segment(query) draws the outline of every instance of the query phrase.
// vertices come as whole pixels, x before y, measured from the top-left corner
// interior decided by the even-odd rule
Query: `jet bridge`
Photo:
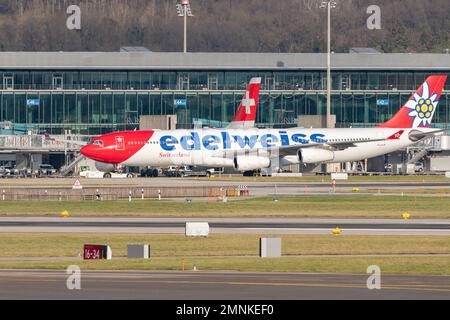
[[[23,135],[0,135],[0,162],[5,161],[16,164],[17,169],[21,169],[28,168],[35,169],[43,162],[43,158],[55,157],[59,159],[56,163],[50,163],[58,167],[62,165],[66,171],[73,167],[72,163],[73,159],[78,159],[80,144],[75,142],[88,141],[92,136],[82,135],[55,135],[33,134],[25,134]],[[74,140],[74,143],[69,142]]]

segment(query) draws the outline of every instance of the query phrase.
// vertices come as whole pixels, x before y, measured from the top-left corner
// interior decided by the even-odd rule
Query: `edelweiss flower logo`
[[[436,93],[430,97],[429,87],[427,82],[424,82],[422,89],[422,95],[417,94],[419,93],[414,93],[413,98],[408,101],[405,106],[410,109],[412,109],[412,111],[408,113],[408,116],[415,118],[411,127],[418,127],[421,125],[424,127],[428,126],[431,122],[433,115],[438,103]]]

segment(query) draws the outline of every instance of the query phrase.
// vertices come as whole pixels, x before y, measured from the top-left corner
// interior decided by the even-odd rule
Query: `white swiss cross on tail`
[[[261,79],[262,78],[252,78],[249,83],[240,105],[235,114],[231,123],[226,127],[231,129],[248,128],[253,128],[255,123],[258,101]]]
[[[255,106],[255,100],[250,98],[250,92],[247,90],[244,98],[241,103],[245,108],[245,114],[249,115],[251,114],[251,110],[250,108],[251,106]]]

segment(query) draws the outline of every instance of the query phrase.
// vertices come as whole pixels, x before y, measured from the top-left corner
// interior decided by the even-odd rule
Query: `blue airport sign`
[[[39,106],[40,104],[40,99],[27,99],[26,102],[27,106]]]
[[[389,104],[389,99],[377,99],[377,106],[388,106]]]
[[[187,100],[185,99],[174,99],[174,105],[177,106],[187,106]]]

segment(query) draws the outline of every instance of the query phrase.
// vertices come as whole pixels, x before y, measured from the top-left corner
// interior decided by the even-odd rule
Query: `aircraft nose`
[[[95,146],[94,146],[91,144],[84,146],[80,149],[80,153],[89,158],[92,158],[95,152]]]

